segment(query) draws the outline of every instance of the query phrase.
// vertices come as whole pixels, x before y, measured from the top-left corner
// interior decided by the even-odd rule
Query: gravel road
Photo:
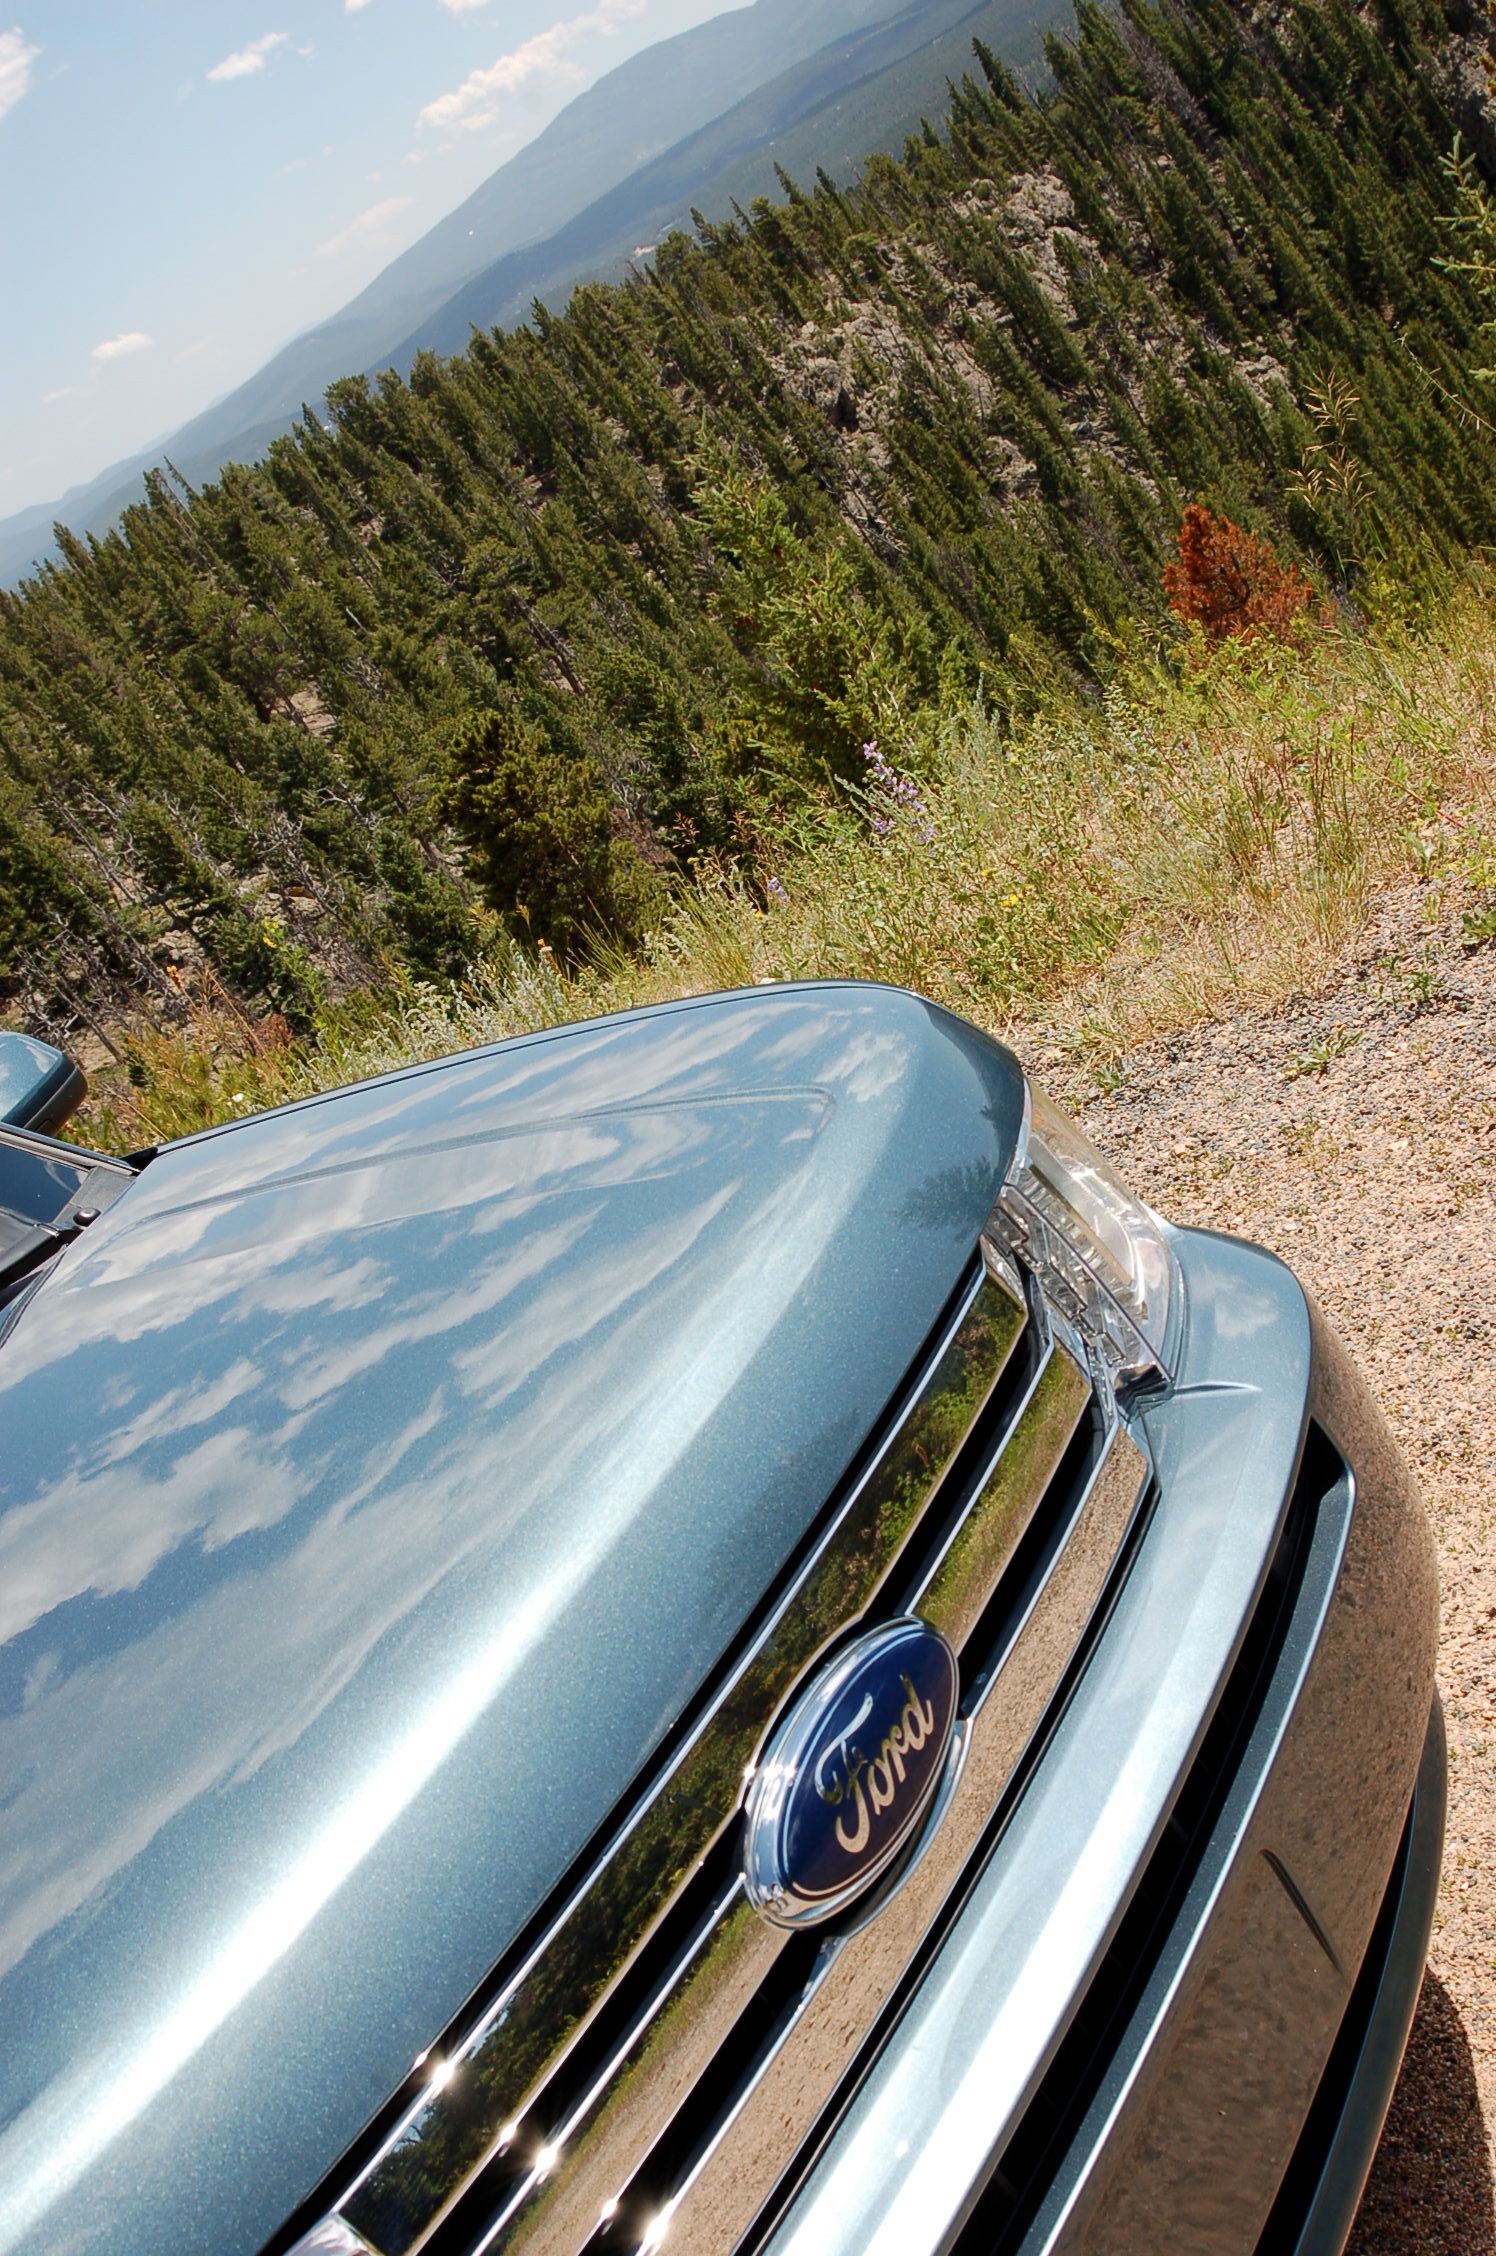
[[[1419,1474],[1438,1535],[1442,1566],[1441,1678],[1451,1757],[1449,1829],[1431,1959],[1407,2058],[1351,2245],[1355,2256],[1496,2256],[1496,1631],[1496,944],[1465,950],[1456,918],[1430,925],[1433,897],[1412,887],[1384,899],[1375,927],[1325,995],[1153,1041],[1129,1054],[1119,1088],[1080,1107],[1088,1129],[1157,1207],[1177,1220],[1243,1233],[1283,1255],[1311,1287],[1360,1360]],[[1084,1094],[1057,1060],[1036,1068],[1062,1102]]]

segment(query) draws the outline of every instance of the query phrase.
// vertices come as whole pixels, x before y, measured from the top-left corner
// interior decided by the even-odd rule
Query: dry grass
[[[754,872],[703,868],[635,954],[603,951],[575,970],[517,951],[450,990],[414,986],[342,1007],[307,1045],[246,1057],[241,1030],[206,1012],[185,1033],[135,1032],[131,1085],[105,1075],[78,1131],[102,1144],[139,1143],[400,1064],[547,1025],[706,989],[809,977],[875,978],[908,985],[998,1031],[1018,1025],[1106,1070],[1123,1049],[1151,1034],[1315,988],[1360,925],[1378,888],[1412,871],[1447,905],[1447,889],[1496,886],[1496,612],[1485,589],[1465,589],[1432,625],[1321,631],[1308,646],[1230,647],[1193,666],[1133,663],[1101,707],[1065,709],[1008,732],[980,709],[958,715],[913,792],[871,779],[866,803],[821,807]]]

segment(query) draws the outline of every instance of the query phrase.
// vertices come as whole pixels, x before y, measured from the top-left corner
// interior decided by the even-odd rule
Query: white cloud
[[[272,32],[248,43],[208,70],[206,77],[211,82],[225,82],[256,74],[264,69],[268,55],[278,47],[287,43],[288,35],[282,32]]]
[[[73,385],[66,385],[44,392],[40,397],[41,404],[50,404],[79,395],[80,387]]]
[[[370,0],[345,0],[345,11],[351,13],[359,12],[365,7],[370,4]]]
[[[495,99],[518,91],[534,78],[576,78],[583,76],[570,51],[589,35],[610,35],[645,11],[649,0],[598,0],[598,4],[584,13],[556,23],[500,57],[490,66],[472,72],[457,89],[433,99],[420,111],[420,124],[442,129],[480,130],[493,120]],[[444,4],[457,13],[481,0],[444,0]]]
[[[41,50],[27,43],[19,27],[0,32],[0,117],[2,117],[26,95],[31,85],[31,65]]]
[[[317,256],[324,258],[336,257],[348,248],[380,232],[392,218],[407,208],[415,200],[409,196],[395,196],[384,199],[365,210],[337,234],[318,247]]]
[[[114,338],[101,342],[92,348],[91,357],[97,362],[108,362],[150,347],[155,341],[149,334],[136,330],[122,333]]]

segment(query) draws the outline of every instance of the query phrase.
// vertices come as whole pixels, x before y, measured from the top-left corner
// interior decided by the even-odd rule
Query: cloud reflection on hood
[[[326,1905],[352,1882],[392,1906],[409,1822],[487,1877],[454,1926],[469,1938],[435,1995],[413,1955],[410,1999],[386,2002],[366,2072],[368,2109],[433,2033],[615,1797],[817,1505],[929,1325],[954,1272],[950,1232],[905,1255],[907,1308],[858,1313],[848,1287],[870,1229],[887,1229],[893,1177],[973,1158],[978,1075],[951,1045],[950,1078],[972,1096],[942,1124],[907,1113],[911,1054],[931,1037],[923,1007],[847,989],[839,1014],[786,995],[578,1033],[415,1074],[175,1147],[73,1249],[0,1351],[0,2008],[21,2036],[0,2079],[0,2248],[18,2246],[282,1963],[303,1956]],[[510,1838],[501,1809],[557,1769],[561,1732],[572,1773],[547,1838]],[[615,1669],[617,1712],[595,1719],[580,1766],[571,1739],[591,1655]],[[479,1724],[491,1791],[478,1803],[441,1781]],[[302,2092],[296,2135],[340,2144]],[[655,1590],[644,1649],[627,1618]],[[826,1372],[845,1419],[826,1426]]]

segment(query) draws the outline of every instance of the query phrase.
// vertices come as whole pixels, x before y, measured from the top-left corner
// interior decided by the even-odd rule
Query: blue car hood
[[[385,1078],[168,1147],[62,1258],[0,1347],[0,2248],[38,2256],[247,2256],[280,2226],[392,2092],[625,1793],[872,1430],[967,1263],[1018,1133],[1022,1084],[1008,1055],[941,1011],[890,989],[835,986],[752,991],[560,1030]]]

